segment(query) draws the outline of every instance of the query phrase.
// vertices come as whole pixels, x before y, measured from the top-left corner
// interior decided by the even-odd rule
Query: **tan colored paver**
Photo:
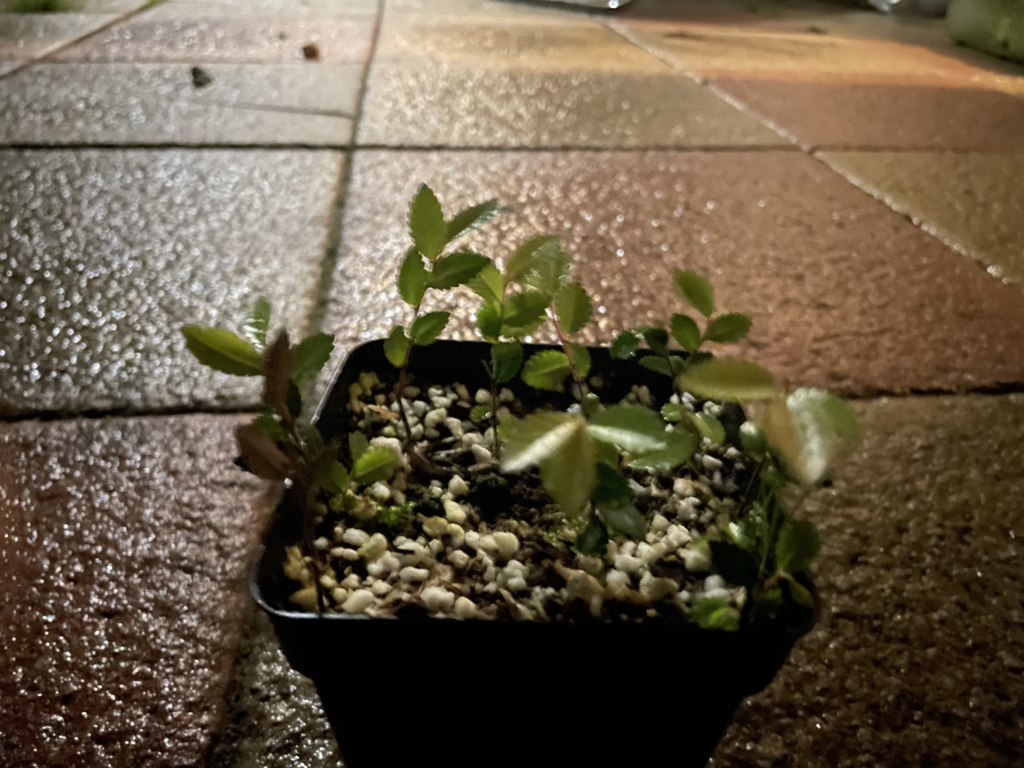
[[[829,152],[820,156],[860,186],[888,204],[910,216],[923,227],[981,262],[993,276],[1024,285],[1024,193],[1020,181],[1024,172],[1024,154],[928,153],[857,153]]]
[[[202,765],[214,730],[218,728],[246,601],[245,578],[268,508],[259,499],[256,481],[232,465],[234,417],[188,416],[184,417],[16,424],[0,427],[0,645],[5,650],[0,658],[0,762],[6,766],[126,767]]]
[[[538,233],[559,233],[595,303],[595,321],[586,339],[608,343],[621,328],[666,319],[681,307],[671,288],[675,268],[695,269],[710,276],[724,309],[751,313],[755,325],[745,351],[793,384],[811,384],[858,394],[1000,386],[1024,381],[1024,350],[1019,342],[1024,310],[1018,291],[991,278],[979,267],[845,181],[822,164],[799,152],[714,153],[378,152],[356,153],[334,286],[327,314],[327,327],[345,340],[379,337],[407,317],[394,286],[395,270],[407,247],[406,204],[419,182],[431,183],[451,214],[457,207],[497,196],[507,211],[466,243],[496,257],[506,257],[516,244]],[[467,292],[455,300],[454,336],[471,336],[477,299]]]
[[[7,68],[32,60],[95,30],[117,19],[117,14],[84,13],[34,14],[0,12],[0,74]]]

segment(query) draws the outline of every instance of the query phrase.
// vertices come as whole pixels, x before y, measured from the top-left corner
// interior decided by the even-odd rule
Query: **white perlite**
[[[448,611],[453,607],[456,597],[454,594],[443,588],[434,586],[424,588],[420,596],[425,607],[432,612],[437,612]]]
[[[401,569],[399,573],[399,577],[402,581],[411,583],[424,581],[431,575],[428,569],[408,566]]]
[[[444,503],[445,516],[448,521],[460,525],[466,522],[467,514],[460,503],[450,500],[446,500]]]
[[[461,476],[457,475],[454,475],[449,482],[448,489],[454,499],[467,493],[469,489],[467,484]]]
[[[344,531],[341,538],[342,542],[356,547],[360,547],[370,540],[370,534],[358,528],[349,528]]]
[[[372,591],[368,589],[358,589],[353,592],[341,606],[342,610],[348,613],[363,613],[371,605],[375,602],[375,597]]]

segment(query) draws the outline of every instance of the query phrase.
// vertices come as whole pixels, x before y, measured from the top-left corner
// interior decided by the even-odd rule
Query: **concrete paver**
[[[0,415],[50,411],[243,406],[258,401],[258,382],[207,371],[190,359],[178,328],[187,323],[238,325],[258,295],[268,295],[286,326],[300,333],[313,305],[341,160],[335,152],[161,151],[0,151],[0,221],[0,268],[6,273],[0,303],[0,327],[5,328],[0,359]]]
[[[116,14],[78,13],[46,14],[24,14],[0,12],[0,75],[19,65],[52,51],[117,19]]]
[[[620,329],[653,321],[665,322],[680,305],[670,288],[675,268],[695,269],[709,276],[725,309],[750,313],[755,325],[744,351],[791,383],[821,386],[854,394],[991,387],[1024,380],[1024,351],[1018,342],[1024,311],[1018,290],[998,283],[977,266],[807,156],[797,152],[634,153],[542,152],[360,152],[355,157],[327,326],[345,340],[380,336],[407,315],[396,295],[393,276],[406,246],[405,207],[418,182],[429,182],[450,210],[496,196],[507,211],[466,243],[491,256],[507,256],[516,244],[537,233],[559,233],[598,309],[588,340],[609,342]],[[466,292],[455,301],[453,335],[470,335],[477,299]]]
[[[993,276],[1022,285],[1024,281],[1024,194],[1019,183],[1024,170],[1024,154],[930,153],[852,153],[830,152],[820,155],[823,159],[867,191],[910,216],[923,227],[981,262]]]
[[[183,417],[16,424],[0,428],[0,644],[5,649],[0,661],[0,763],[6,766],[85,766],[200,765],[219,721],[246,602],[244,580],[269,504],[260,502],[256,481],[232,466],[234,417],[187,416]]]

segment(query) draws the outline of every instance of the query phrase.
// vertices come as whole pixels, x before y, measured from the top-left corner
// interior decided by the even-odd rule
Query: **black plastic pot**
[[[293,611],[286,600],[295,587],[281,574],[285,546],[298,541],[301,522],[285,498],[263,544],[251,584],[252,595],[271,619],[290,664],[315,682],[347,766],[358,768],[386,766],[563,766],[704,766],[744,697],[764,689],[784,662],[795,640],[794,635],[773,627],[726,632],[660,624],[582,624],[373,618],[339,614],[321,616]],[[490,350],[483,342],[441,342],[413,356],[412,371],[418,386],[463,382],[472,389],[488,385],[482,364]],[[334,380],[319,412],[318,425],[328,439],[343,428],[349,386],[364,371],[375,371],[383,379],[394,374],[379,340],[354,348]],[[618,400],[635,384],[647,384],[654,393],[667,396],[668,380],[631,362],[613,361],[606,349],[592,348],[592,374],[603,378],[602,396]],[[521,383],[509,384],[527,403],[539,396]],[[546,347],[527,347],[527,354]]]

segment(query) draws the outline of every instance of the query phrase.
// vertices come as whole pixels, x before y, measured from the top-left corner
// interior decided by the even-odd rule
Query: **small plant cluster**
[[[369,534],[411,519],[414,503],[401,492],[401,502],[385,508],[371,501],[367,490],[403,467],[426,488],[434,476],[419,414],[409,414],[410,364],[414,354],[427,354],[450,320],[448,311],[423,311],[434,294],[466,286],[481,298],[475,325],[491,349],[485,364],[491,395],[478,399],[468,418],[488,423],[489,449],[505,477],[537,472],[542,487],[560,510],[560,530],[572,532],[572,547],[580,558],[609,559],[623,541],[644,541],[652,520],[637,508],[638,476],[670,478],[690,465],[701,446],[731,445],[753,462],[734,513],[712,523],[699,543],[725,583],[746,589],[743,610],[721,597],[708,596],[693,604],[688,614],[703,627],[733,630],[753,621],[778,620],[797,626],[813,617],[816,603],[808,570],[820,544],[812,524],[794,516],[807,491],[826,480],[835,458],[858,434],[855,418],[843,402],[820,389],[799,389],[788,396],[770,372],[747,360],[716,357],[712,345],[742,341],[752,326],[747,315],[719,312],[711,285],[699,273],[677,270],[674,288],[689,311],[673,315],[668,328],[646,325],[621,332],[610,348],[612,358],[631,361],[668,379],[673,395],[665,403],[604,402],[590,379],[591,354],[575,339],[591,320],[593,302],[582,284],[571,279],[571,265],[556,237],[541,235],[518,246],[501,265],[474,250],[457,247],[457,240],[488,222],[499,210],[494,200],[464,209],[448,220],[431,188],[421,184],[410,205],[408,221],[412,244],[398,269],[398,293],[411,310],[407,324],[395,326],[385,341],[385,355],[398,373],[393,393],[366,407],[393,424],[388,433],[400,438],[401,451],[369,443],[357,429],[344,441],[327,442],[303,414],[303,394],[330,356],[334,341],[320,333],[292,347],[284,331],[267,347],[270,307],[260,300],[241,336],[222,329],[188,326],[183,329],[190,350],[201,362],[223,372],[264,377],[263,413],[237,433],[241,465],[259,476],[293,483],[306,522],[303,549],[312,570],[318,610],[325,606],[314,536],[329,510],[352,520]],[[499,405],[499,388],[517,377],[534,390],[571,391],[573,404],[565,410],[547,408],[517,416]],[[559,340],[557,347],[525,356],[523,341],[547,323]],[[444,526],[444,518],[420,516],[425,526]]]

